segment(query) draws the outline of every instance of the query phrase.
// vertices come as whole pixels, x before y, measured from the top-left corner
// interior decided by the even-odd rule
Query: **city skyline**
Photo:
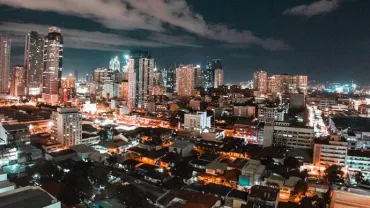
[[[58,7],[58,2],[47,4],[37,3],[31,4],[25,0],[16,1],[0,0],[0,36],[9,36],[12,40],[11,66],[24,63],[24,38],[32,29],[45,36],[49,26],[56,26],[62,29],[65,39],[63,76],[80,69],[81,74],[91,73],[94,68],[108,66],[110,59],[118,55],[123,57],[129,50],[140,49],[151,51],[159,69],[175,64],[190,63],[204,67],[208,57],[222,60],[225,77],[224,83],[236,83],[252,79],[253,72],[261,69],[272,74],[306,74],[314,80],[346,81],[351,80],[361,83],[367,82],[368,77],[359,74],[370,66],[368,43],[370,39],[366,36],[369,32],[366,22],[368,16],[364,10],[370,6],[369,1],[341,1],[337,0],[327,1],[322,0],[310,1],[286,1],[277,3],[268,1],[235,1],[231,4],[221,1],[213,1],[211,10],[209,3],[190,0],[173,2],[156,1],[157,7],[150,8],[148,1],[135,2],[127,1],[105,3],[97,0],[93,2],[91,7],[87,8],[83,3],[72,6],[66,2],[63,8]],[[182,15],[175,16],[167,12],[161,12],[161,7]],[[111,15],[99,11],[106,9],[111,10]],[[128,13],[124,20],[121,11]],[[132,9],[127,9],[127,4],[131,4]],[[149,22],[147,17],[152,17]]]

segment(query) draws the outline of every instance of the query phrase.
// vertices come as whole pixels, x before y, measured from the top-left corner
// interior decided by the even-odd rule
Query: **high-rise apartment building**
[[[78,70],[74,70],[74,76],[76,80],[77,82],[79,77]]]
[[[61,79],[60,97],[60,102],[64,102],[71,101],[71,99],[76,97],[76,88],[75,84],[76,82],[76,78],[74,77],[68,76],[70,77],[65,77]]]
[[[55,140],[67,147],[80,144],[82,137],[82,116],[80,112],[75,108],[57,108],[57,111],[53,111],[51,117],[52,121],[51,134],[51,139]]]
[[[40,83],[42,83],[43,61],[44,39],[39,33],[35,31],[31,31],[31,32],[27,34],[25,44],[24,66],[27,71],[26,86],[26,95],[40,95],[42,87]]]
[[[154,60],[152,56],[148,52],[142,51],[132,51],[129,61],[128,72],[129,73],[128,78],[128,85],[129,90],[128,95],[128,105],[130,109],[137,108],[143,108],[145,103],[147,102],[148,98],[151,94],[155,79],[154,78]]]
[[[9,38],[5,37],[0,37],[0,93],[8,93],[9,91],[9,80],[10,62],[11,42],[11,41]]]
[[[108,71],[110,71],[106,68],[97,68],[93,70],[92,77],[92,81],[94,82],[101,83],[106,80],[110,80],[109,74]]]
[[[262,93],[266,93],[267,91],[267,83],[268,81],[267,76],[267,72],[263,71],[256,71],[258,72],[254,72],[253,80],[254,82],[254,89],[260,91]]]
[[[166,91],[170,93],[171,93],[175,92],[176,88],[176,68],[174,67],[170,67],[162,70],[163,84],[164,87],[166,87]]]
[[[216,87],[215,86],[215,83],[216,69],[221,69],[222,71],[222,64],[220,59],[214,59],[212,60],[207,62],[206,66],[206,70],[203,71],[203,87],[207,89]]]
[[[194,68],[192,64],[186,65],[182,65],[180,64],[178,68],[176,70],[176,89],[177,95],[182,96],[191,96],[193,92],[194,88]]]
[[[50,27],[48,35],[44,38],[44,52],[43,59],[44,63],[43,78],[43,92],[42,97],[44,101],[50,104],[54,105],[58,104],[59,90],[61,87],[61,83],[63,56],[63,37],[59,28],[55,27]]]
[[[199,66],[198,64],[195,68],[194,66],[194,86],[195,88],[202,87],[203,81],[203,74],[201,68],[200,64]]]
[[[10,94],[14,96],[25,96],[26,84],[26,69],[22,66],[13,66],[11,70]]]
[[[272,76],[268,78],[268,92],[271,93],[300,93],[307,94],[307,83],[308,79],[307,76],[298,75],[294,76],[285,74],[280,74],[282,75],[272,75]]]
[[[214,81],[215,81],[214,86],[215,88],[219,88],[218,87],[223,85],[223,81],[224,77],[223,69],[216,69],[215,72],[215,77]]]

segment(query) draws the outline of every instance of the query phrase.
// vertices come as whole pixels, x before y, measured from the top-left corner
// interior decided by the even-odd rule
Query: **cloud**
[[[238,30],[223,24],[219,24],[207,23],[201,14],[194,12],[185,0],[77,0],[5,0],[0,0],[0,5],[7,5],[12,7],[43,11],[50,11],[87,18],[103,24],[107,28],[123,30],[130,30],[139,29],[158,32],[165,32],[170,33],[171,26],[179,27],[188,32],[204,38],[235,44],[242,44],[257,45],[267,50],[284,50],[289,47],[283,41],[270,38],[263,38],[255,36],[250,30]]]
[[[115,34],[110,33],[106,33],[94,31],[84,31],[80,30],[70,29],[61,28],[64,39],[64,46],[68,48],[85,49],[93,50],[114,51],[122,51],[122,48],[127,46],[138,47],[165,47],[182,46],[199,47],[191,43],[187,43],[187,39],[178,39],[178,42],[162,41],[157,40],[155,41],[143,40],[139,40],[130,38]],[[46,35],[48,26],[46,25],[29,24],[19,23],[6,22],[4,23],[0,23],[0,36],[7,36],[11,38],[13,45],[18,46],[23,46],[24,44],[26,34],[30,32],[31,30],[38,31],[42,34]],[[167,36],[168,39],[171,39],[171,36]]]
[[[153,33],[147,37],[149,38],[147,39],[152,40],[161,43],[167,44],[171,44],[176,43],[177,46],[198,47],[203,47],[197,44],[196,45],[196,40],[194,37],[186,35],[183,35],[173,36],[161,33]]]
[[[340,0],[320,0],[308,5],[301,5],[285,10],[283,14],[286,15],[299,16],[303,16],[312,17],[312,16],[325,14],[331,12],[335,10],[339,7],[340,3]]]

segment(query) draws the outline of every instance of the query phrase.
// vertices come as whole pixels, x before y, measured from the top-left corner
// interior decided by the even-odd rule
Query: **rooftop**
[[[370,159],[370,151],[356,150],[350,150],[352,151],[348,151],[348,156],[364,157],[369,157]]]
[[[181,149],[186,147],[193,144],[187,140],[175,140],[173,145],[171,146],[177,148],[181,148]]]
[[[331,117],[331,119],[334,123],[337,129],[345,129],[350,128],[355,131],[361,131],[370,132],[370,118],[364,117],[350,116],[352,117]]]
[[[279,193],[279,189],[277,189],[265,186],[256,185],[251,187],[249,197],[259,198],[262,199],[264,198],[269,199],[275,201]]]
[[[87,145],[83,144],[78,144],[80,145],[76,145],[69,148],[73,150],[74,150],[74,151],[82,153],[97,152],[95,149]]]
[[[38,187],[33,187],[27,186],[29,187],[24,187],[0,194],[0,208],[35,208],[45,207],[55,203],[58,201],[42,189]]]
[[[15,124],[11,125],[3,125],[4,129],[8,131],[11,131],[24,129],[28,130],[28,127],[26,125],[22,124]]]

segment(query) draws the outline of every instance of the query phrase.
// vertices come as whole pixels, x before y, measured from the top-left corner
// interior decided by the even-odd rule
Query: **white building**
[[[188,64],[190,65],[179,65],[179,66],[176,70],[176,89],[177,95],[182,96],[191,96],[193,92],[194,88],[194,68],[192,64]]]
[[[82,135],[82,116],[80,112],[79,112],[77,108],[58,108],[57,111],[53,111],[51,116],[52,120],[51,139],[56,140],[60,143],[65,146],[70,146],[77,145],[81,143]]]
[[[306,148],[310,149],[312,148],[314,133],[314,129],[309,127],[303,126],[296,126],[292,125],[288,122],[275,122],[270,125],[265,125],[264,130],[264,147],[267,147],[273,145],[285,146],[285,147],[293,149],[296,148]]]
[[[337,141],[327,141],[326,139],[326,141],[314,144],[314,148],[313,163],[316,166],[327,167],[333,165],[335,165],[340,166],[345,168],[346,166],[346,161],[348,144],[347,142]]]
[[[175,140],[173,146],[172,144],[169,148],[169,152],[175,152],[181,156],[184,157],[190,156],[192,155],[192,151],[194,147],[194,144],[186,140]]]
[[[284,117],[285,113],[283,108],[276,106],[270,106],[272,107],[267,106],[262,109],[264,110],[260,112],[259,119],[260,120],[264,122],[265,122],[284,121]]]
[[[352,151],[348,151],[346,159],[347,168],[351,181],[351,182],[355,182],[355,176],[357,172],[361,172],[363,175],[365,180],[369,180],[370,178],[370,151],[354,150]]]
[[[184,129],[187,130],[194,131],[198,131],[200,132],[206,128],[210,128],[211,126],[211,116],[207,116],[207,112],[198,112],[195,114],[185,114],[184,121]]]
[[[266,169],[267,168],[263,165],[261,163],[259,160],[249,160],[242,169],[241,172],[242,177],[239,178],[247,178],[246,181],[249,181],[249,185],[245,184],[243,185],[249,187],[256,185],[259,185],[261,181],[261,178],[264,173]]]

